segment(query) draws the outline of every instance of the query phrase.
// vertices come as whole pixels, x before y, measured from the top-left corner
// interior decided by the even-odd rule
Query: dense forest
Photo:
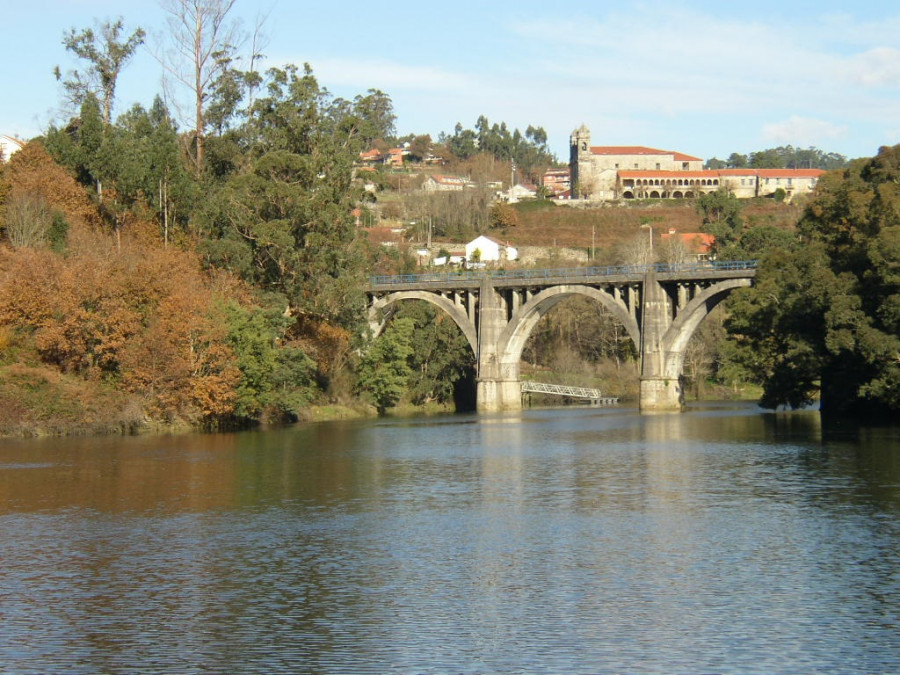
[[[373,199],[357,169],[361,151],[399,143],[391,98],[375,88],[348,100],[332,96],[306,64],[260,69],[255,55],[240,61],[229,40],[227,16],[202,15],[180,23],[197,32],[172,33],[176,45],[203,44],[205,49],[185,49],[167,67],[184,75],[197,106],[190,125],[182,129],[162,97],[113,117],[116,82],[143,39],[142,29],[127,34],[121,21],[67,34],[62,41],[82,70],[57,74],[74,113],[0,166],[0,433],[69,433],[187,427],[217,428],[304,418],[316,405],[371,406],[381,412],[398,404],[471,405],[474,356],[453,322],[423,303],[401,307],[376,341],[366,332],[364,287],[368,274],[412,270],[413,259],[401,249],[373,245],[353,216]],[[686,374],[698,394],[707,380],[727,387],[746,381],[762,386],[764,404],[800,406],[821,395],[824,408],[842,414],[900,409],[900,207],[900,146],[827,175],[796,226],[744,221],[744,204],[725,191],[702,196],[694,205],[721,258],[760,258],[756,287],[736,293],[723,312],[697,334],[688,357]],[[634,350],[615,322],[578,300],[563,303],[539,324],[524,354],[524,372],[538,368],[600,380],[627,396],[637,377]],[[433,146],[427,136],[407,137],[419,158],[437,147],[466,166],[532,172],[553,163],[544,129],[530,125],[524,134],[480,117],[473,130],[458,127]],[[408,200],[399,207],[448,236],[515,227],[522,209],[493,207],[488,196],[473,191],[470,204]],[[601,251],[600,258],[645,259],[645,240],[638,229],[632,246]],[[190,3],[170,3],[171,11],[189,12]],[[677,256],[679,251],[657,248],[657,256]]]

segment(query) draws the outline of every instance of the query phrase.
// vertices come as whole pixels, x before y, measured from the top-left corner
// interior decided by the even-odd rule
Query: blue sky
[[[249,29],[258,13],[267,14],[267,66],[309,62],[320,82],[336,95],[349,98],[375,87],[392,96],[399,133],[451,133],[456,122],[472,128],[479,114],[523,130],[530,124],[546,128],[552,150],[565,160],[570,132],[584,122],[591,130],[594,145],[647,145],[708,158],[787,144],[816,147],[854,157],[875,155],[879,146],[900,143],[900,5],[894,1],[735,1],[558,2],[519,0],[515,2],[416,2],[237,0],[236,13]],[[28,138],[42,132],[59,114],[60,90],[51,73],[56,64],[65,71],[77,65],[61,44],[63,31],[122,16],[127,28],[144,27],[151,45],[164,38],[165,14],[155,0],[35,0],[8,3],[2,17],[9,28],[0,40],[0,60],[3,64],[0,133]],[[117,113],[137,102],[147,105],[162,88],[162,70],[147,50],[140,52],[118,81]]]

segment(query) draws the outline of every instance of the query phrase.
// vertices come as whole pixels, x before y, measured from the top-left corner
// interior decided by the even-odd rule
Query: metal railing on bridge
[[[618,405],[619,398],[604,396],[600,390],[589,388],[571,386],[536,382],[532,381],[521,381],[521,393],[540,393],[586,399],[590,400],[593,405],[605,406]]]
[[[724,261],[681,263],[656,263],[652,265],[628,265],[566,268],[493,270],[458,270],[417,274],[385,276],[374,276],[370,278],[370,286],[387,286],[396,285],[479,281],[485,277],[500,280],[508,280],[539,281],[543,279],[552,279],[575,280],[589,277],[618,276],[637,276],[645,274],[652,268],[658,273],[672,273],[689,275],[720,271],[741,271],[757,269],[757,260],[750,261]]]

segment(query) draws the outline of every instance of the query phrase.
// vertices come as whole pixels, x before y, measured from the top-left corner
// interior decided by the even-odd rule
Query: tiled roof
[[[719,170],[677,171],[655,170],[618,170],[619,178],[709,178],[755,176],[766,178],[815,178],[827,173],[823,170],[817,169],[723,169]]]
[[[820,169],[757,169],[756,172],[760,177],[766,178],[783,177],[806,178],[812,178],[819,177],[827,172]]]
[[[679,238],[688,250],[695,253],[707,253],[711,248],[715,241],[715,236],[704,233],[679,233],[662,233],[660,236],[663,241],[675,237]]]
[[[684,153],[674,152],[673,155],[675,161],[703,161],[702,159],[685,154]]]
[[[702,159],[681,153],[670,151],[651,148],[643,146],[592,146],[590,150],[592,154],[599,155],[618,155],[629,156],[640,155],[644,156],[661,155],[671,155],[677,161],[702,161]]]
[[[432,174],[431,178],[436,182],[449,185],[463,185],[467,183],[467,179],[461,177],[437,174]]]
[[[619,178],[719,178],[719,171],[714,171],[697,170],[695,171],[675,171],[653,170],[618,170]]]

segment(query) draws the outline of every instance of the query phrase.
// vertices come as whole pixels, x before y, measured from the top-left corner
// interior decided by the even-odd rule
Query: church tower
[[[579,164],[590,157],[590,131],[583,123],[579,128],[572,132],[570,139],[570,182],[573,199],[580,198],[579,181],[582,177]]]

